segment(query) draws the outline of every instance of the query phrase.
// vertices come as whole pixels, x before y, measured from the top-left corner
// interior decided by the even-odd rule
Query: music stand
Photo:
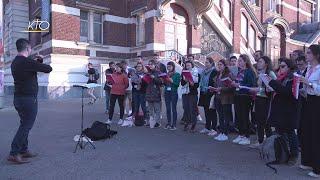
[[[84,149],[87,144],[89,143],[92,147],[93,149],[97,149],[96,148],[94,145],[84,133],[83,130],[84,113],[83,108],[84,110],[84,89],[87,89],[92,87],[88,84],[83,84],[81,85],[73,85],[73,87],[77,87],[82,89],[82,98],[81,115],[81,133],[78,141],[76,145],[74,153],[76,153],[78,147],[79,145],[80,149]],[[87,141],[88,142],[84,143],[83,139],[84,137]]]

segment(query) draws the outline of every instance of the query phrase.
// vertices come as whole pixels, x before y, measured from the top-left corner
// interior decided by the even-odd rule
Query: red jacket
[[[118,73],[116,72],[112,74],[112,76],[115,82],[113,85],[112,83],[111,94],[118,95],[125,95],[126,89],[127,89],[129,85],[129,81],[127,75],[123,73]]]

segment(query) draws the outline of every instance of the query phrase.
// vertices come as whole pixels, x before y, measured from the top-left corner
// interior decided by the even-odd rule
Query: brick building
[[[10,62],[16,54],[14,42],[18,37],[30,38],[34,53],[45,55],[45,61],[50,62],[55,70],[49,75],[40,75],[39,82],[41,87],[40,96],[54,98],[68,96],[75,94],[71,87],[75,83],[85,82],[86,78],[83,74],[86,65],[90,60],[100,70],[100,64],[105,64],[110,60],[133,59],[139,56],[150,56],[156,52],[174,52],[179,55],[196,54],[208,55],[216,58],[227,57],[244,53],[249,54],[252,58],[252,53],[257,50],[262,50],[273,59],[283,56],[288,56],[294,49],[303,49],[314,43],[318,43],[320,34],[319,19],[319,0],[115,0],[4,0],[4,37],[6,72],[5,80],[7,93],[11,95],[13,82],[10,70]],[[26,30],[28,22],[38,18],[49,21],[51,25],[49,33],[25,33],[20,31]]]

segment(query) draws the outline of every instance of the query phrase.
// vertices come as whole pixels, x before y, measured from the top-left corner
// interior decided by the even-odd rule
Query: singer
[[[7,160],[15,164],[21,164],[31,162],[26,158],[32,158],[38,155],[35,153],[31,153],[28,148],[28,136],[29,132],[32,128],[36,118],[38,110],[38,101],[37,99],[38,89],[37,72],[51,73],[52,68],[50,65],[42,64],[43,60],[43,56],[38,56],[34,59],[28,58],[31,54],[31,46],[28,40],[24,39],[18,39],[16,42],[16,46],[18,53],[11,65],[11,69],[14,80],[14,106],[19,115],[20,119],[20,125],[12,142],[10,154]]]

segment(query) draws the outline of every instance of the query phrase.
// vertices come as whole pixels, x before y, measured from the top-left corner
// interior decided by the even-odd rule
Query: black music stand
[[[79,145],[80,149],[84,149],[87,144],[89,143],[92,147],[93,149],[97,149],[96,148],[94,145],[84,133],[83,130],[84,113],[83,108],[84,110],[84,89],[88,89],[89,88],[85,85],[73,85],[73,87],[77,87],[82,88],[82,99],[81,116],[81,133],[78,141],[76,145],[74,153],[76,153],[76,152],[78,148]],[[87,141],[88,142],[84,142],[83,139],[84,137]]]

